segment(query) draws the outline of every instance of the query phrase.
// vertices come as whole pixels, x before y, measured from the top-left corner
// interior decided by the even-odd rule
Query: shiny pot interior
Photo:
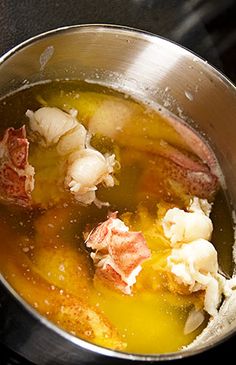
[[[149,103],[157,103],[184,119],[198,130],[210,143],[221,165],[232,206],[236,206],[236,146],[235,142],[236,128],[236,89],[228,80],[206,62],[179,46],[162,38],[139,31],[118,26],[98,25],[85,25],[63,28],[40,35],[23,43],[0,58],[0,97],[33,83],[58,79],[79,79],[106,85],[128,93]],[[26,304],[2,277],[1,290],[1,315],[4,324],[0,333],[0,338],[5,344],[37,364],[51,363],[56,364],[91,364],[94,360],[98,363],[124,363],[132,360],[137,362],[176,359],[195,354],[211,347],[234,332],[236,327],[235,317],[213,337],[196,347],[173,354],[147,356],[143,355],[124,354],[93,345],[69,335],[44,319]]]

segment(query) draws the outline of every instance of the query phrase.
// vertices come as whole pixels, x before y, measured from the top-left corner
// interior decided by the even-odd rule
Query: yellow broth
[[[152,258],[145,262],[131,296],[125,295],[108,288],[100,280],[93,280],[94,272],[92,261],[84,244],[84,233],[106,219],[108,208],[99,209],[94,205],[84,207],[75,202],[68,193],[57,187],[64,164],[53,148],[46,150],[31,142],[30,149],[30,161],[36,169],[36,182],[33,197],[36,204],[35,208],[29,211],[18,207],[0,205],[0,227],[2,238],[0,242],[0,269],[8,281],[22,297],[43,315],[56,324],[75,335],[103,346],[134,353],[163,353],[177,351],[192,341],[202,331],[207,321],[191,334],[184,335],[184,327],[189,311],[195,306],[202,307],[202,293],[183,295],[171,293],[162,284],[165,278],[160,269],[170,249],[162,234],[161,230],[156,226],[157,206],[173,206],[184,207],[189,201],[190,195],[179,186],[151,182],[149,172],[159,168],[163,161],[156,152],[156,147],[162,139],[181,149],[189,152],[186,143],[166,121],[164,116],[122,94],[106,88],[75,81],[67,81],[36,85],[11,95],[1,101],[0,105],[1,127],[2,131],[9,126],[18,127],[28,123],[25,113],[27,109],[35,110],[43,105],[59,107],[66,111],[74,108],[78,110],[78,120],[86,126],[90,126],[95,134],[92,140],[93,146],[103,153],[114,152],[122,167],[116,174],[117,181],[114,188],[98,188],[98,199],[110,202],[109,211],[119,211],[119,216],[132,230],[142,230],[152,254]],[[214,227],[213,242],[219,253],[220,268],[230,276],[232,268],[231,248],[233,241],[233,234],[231,214],[223,190],[216,195],[212,213]],[[91,326],[85,322],[89,312]],[[111,127],[111,120],[115,126]]]

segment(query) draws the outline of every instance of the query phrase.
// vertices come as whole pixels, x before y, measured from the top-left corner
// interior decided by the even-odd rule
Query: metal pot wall
[[[101,25],[86,25],[58,29],[38,36],[23,43],[6,54],[0,60],[0,97],[33,83],[49,80],[62,79],[80,79],[103,84],[119,89],[146,101],[158,103],[177,115],[179,115],[196,128],[208,139],[217,156],[222,168],[232,204],[236,206],[236,146],[235,142],[236,128],[236,91],[234,86],[222,75],[204,61],[185,49],[162,38],[136,30],[117,26]],[[212,339],[204,344],[191,349],[172,354],[147,356],[121,353],[96,346],[74,337],[53,325],[34,310],[11,288],[4,278],[0,276],[0,317],[1,321],[0,340],[15,351],[36,364],[117,364],[133,363],[138,364],[148,361],[154,363],[161,360],[180,359],[207,350],[233,333],[236,329],[236,325],[227,326]]]

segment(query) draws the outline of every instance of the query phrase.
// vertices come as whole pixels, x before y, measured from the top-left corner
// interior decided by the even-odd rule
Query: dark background
[[[142,29],[168,38],[190,49],[218,68],[236,84],[236,0],[57,0],[0,0],[0,56],[14,46],[30,37],[45,31],[62,26],[87,23],[110,23],[130,26]],[[202,355],[186,360],[182,360],[180,364],[198,364],[202,361],[206,362],[213,361],[216,357],[230,359],[236,344],[236,336],[216,348]],[[0,344],[0,365],[25,365],[29,363]]]
[[[236,57],[236,0],[56,0],[0,0],[0,55],[4,52],[26,39],[42,32],[62,26],[86,23],[111,23],[131,26],[155,33],[175,41],[194,51],[225,72],[227,76],[236,81],[236,69],[235,65]]]

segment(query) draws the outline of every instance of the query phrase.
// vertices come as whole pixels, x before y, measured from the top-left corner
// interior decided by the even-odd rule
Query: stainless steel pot
[[[209,140],[221,164],[232,204],[236,207],[236,145],[235,141],[236,131],[236,89],[226,78],[200,58],[181,47],[162,38],[136,30],[119,26],[99,25],[82,25],[84,26],[66,27],[42,34],[23,43],[10,51],[0,59],[0,97],[32,83],[57,79],[80,79],[112,86],[149,102],[157,102],[196,127]],[[224,327],[207,340],[194,347],[172,354],[148,356],[122,353],[102,348],[78,339],[58,328],[37,313],[13,290],[3,277],[0,277],[0,318],[1,322],[0,340],[11,348],[36,364],[93,364],[123,364],[131,362],[138,364],[148,361],[154,363],[162,360],[179,359],[205,351],[229,336],[236,330],[235,318],[231,315]]]

